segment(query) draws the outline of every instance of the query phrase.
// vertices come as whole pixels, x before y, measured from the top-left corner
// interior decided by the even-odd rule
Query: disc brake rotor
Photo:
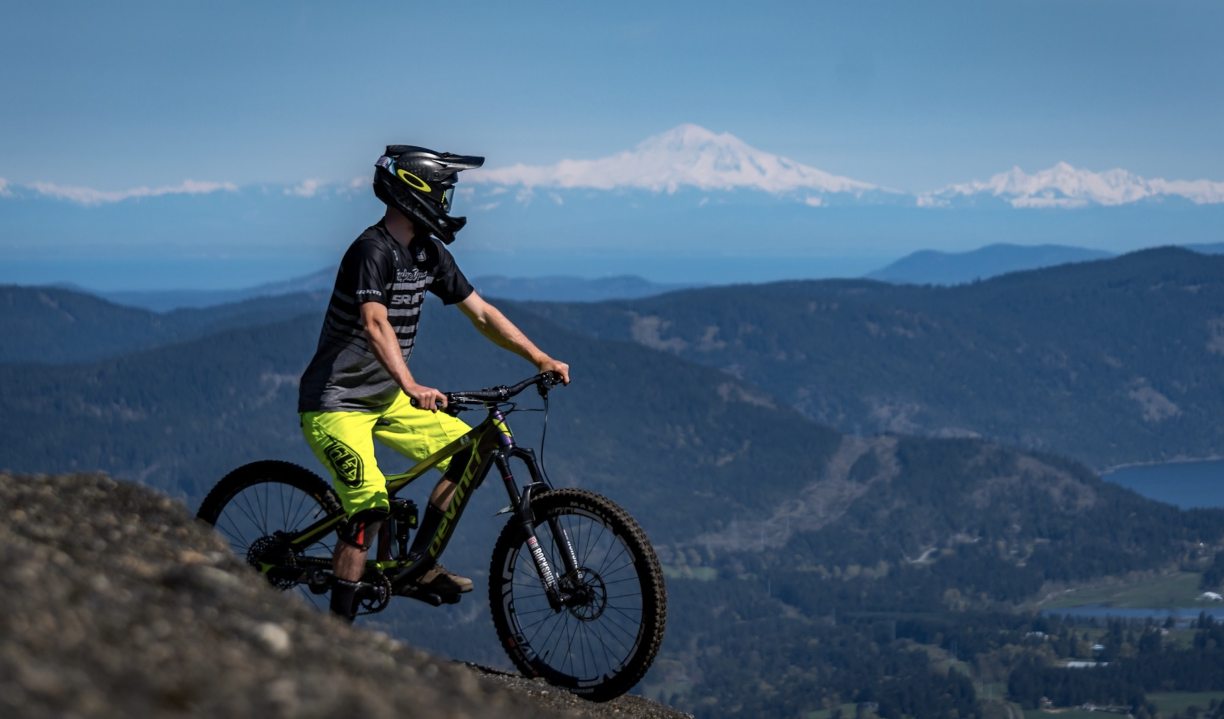
[[[566,602],[566,607],[570,614],[582,621],[591,621],[601,616],[607,605],[607,591],[606,586],[599,574],[582,566],[575,573],[576,577],[565,582],[572,585],[572,589],[566,589],[571,592],[571,600]]]

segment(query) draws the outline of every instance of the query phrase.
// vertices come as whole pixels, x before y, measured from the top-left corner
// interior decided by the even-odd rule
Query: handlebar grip
[[[420,405],[415,398],[410,398],[410,403],[414,408],[421,409]],[[440,400],[435,402],[436,408],[439,410],[445,409],[443,404]],[[448,394],[448,403],[450,400]]]

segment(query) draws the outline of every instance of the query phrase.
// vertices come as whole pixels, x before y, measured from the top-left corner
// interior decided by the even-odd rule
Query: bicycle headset
[[[436,152],[422,147],[403,145],[389,145],[376,163],[373,187],[376,196],[387,205],[395,208],[435,237],[448,245],[454,241],[456,233],[466,225],[467,217],[451,217],[449,213],[458,173],[464,170],[482,167],[485,158]]]

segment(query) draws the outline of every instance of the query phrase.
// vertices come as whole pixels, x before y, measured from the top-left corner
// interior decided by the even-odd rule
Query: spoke
[[[604,580],[605,585],[608,585],[625,582],[640,582],[640,577],[635,574],[633,575],[622,579],[610,580]]]
[[[263,519],[263,527],[268,528],[269,527],[267,515],[268,501],[268,491],[267,482],[256,486],[263,489],[263,497],[264,501],[261,505],[261,511]]]
[[[528,624],[519,623],[519,628],[524,632],[528,629],[542,624],[554,616],[561,617],[560,613],[559,614],[549,615]],[[531,638],[532,640],[537,634],[533,634]]]
[[[232,547],[238,547],[242,549],[244,554],[250,543],[243,544],[244,540],[242,537],[236,536],[226,528],[216,525],[217,528],[230,538]]]
[[[623,616],[627,620],[640,627],[640,621],[632,618],[616,607],[609,607],[614,611]],[[608,626],[619,628],[633,639],[637,639],[637,632],[633,632],[631,633],[623,627],[612,621],[608,622]]]
[[[292,496],[290,503],[292,509],[289,515],[286,519],[286,526],[295,531],[301,524],[302,515],[301,514],[302,510],[307,509],[309,498],[305,492],[300,492],[297,498],[296,508],[293,506],[294,502]],[[292,517],[291,521],[288,517]]]
[[[641,597],[641,593],[637,594],[622,594],[610,595],[609,599],[623,599],[626,597]]]
[[[605,569],[610,562],[614,562],[627,553],[628,551],[626,547],[618,542],[616,546],[618,546],[620,551],[614,556],[609,559],[608,554],[610,554],[612,547],[610,547],[600,565],[600,573],[610,575],[617,571],[625,566],[632,566],[633,562],[631,560],[628,564],[613,570],[609,570]]]
[[[554,622],[553,627],[545,638],[541,644],[545,647],[555,632],[557,627],[561,625],[562,621]],[[540,627],[528,640],[529,644],[535,645],[534,639],[544,627]],[[564,615],[556,615],[558,619],[562,619]],[[542,623],[548,619],[546,618],[538,624],[544,624]]]
[[[603,651],[605,661],[609,671],[615,668],[618,668],[618,665],[614,665],[614,659],[609,652],[609,648],[603,638],[603,633],[599,632],[596,636]]]
[[[586,678],[590,676],[588,667],[587,666],[587,648],[585,640],[585,629],[583,623],[580,622],[576,629],[579,637],[580,653],[583,665],[583,677]]]
[[[536,609],[525,611],[520,611],[516,610],[517,615],[521,616],[529,614],[533,614],[543,612],[553,612],[552,607],[543,607],[545,608]]]
[[[631,557],[627,562],[611,569],[601,569],[601,575],[613,575],[622,570],[628,567],[633,567],[634,563]],[[613,560],[618,559],[627,552],[623,551]]]
[[[570,627],[567,619],[565,625],[565,635],[567,639],[566,644],[566,658],[571,667],[573,664],[573,654],[572,649],[573,641],[573,637],[570,631]]]
[[[235,497],[231,502],[250,522],[257,532],[264,534],[257,518],[258,511],[251,504],[250,497],[244,491]],[[241,498],[242,504],[237,501]],[[241,505],[245,503],[245,508]]]
[[[591,536],[594,532],[594,523],[588,520],[584,526],[580,527],[579,536],[579,540],[584,548],[584,552],[581,560],[582,566],[589,566],[589,557],[591,552],[595,545],[591,540]]]

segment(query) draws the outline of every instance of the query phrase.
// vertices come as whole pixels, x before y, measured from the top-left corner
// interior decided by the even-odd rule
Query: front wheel
[[[493,619],[500,641],[517,668],[528,676],[538,676],[593,701],[608,701],[628,691],[645,675],[660,647],[666,623],[666,592],[661,566],[643,530],[627,512],[607,498],[585,490],[565,489],[544,492],[531,500],[537,540],[556,575],[566,573],[560,548],[568,541],[580,567],[563,581],[576,600],[554,611],[543,588],[519,520],[511,519],[497,540],[490,566],[489,593]]]

